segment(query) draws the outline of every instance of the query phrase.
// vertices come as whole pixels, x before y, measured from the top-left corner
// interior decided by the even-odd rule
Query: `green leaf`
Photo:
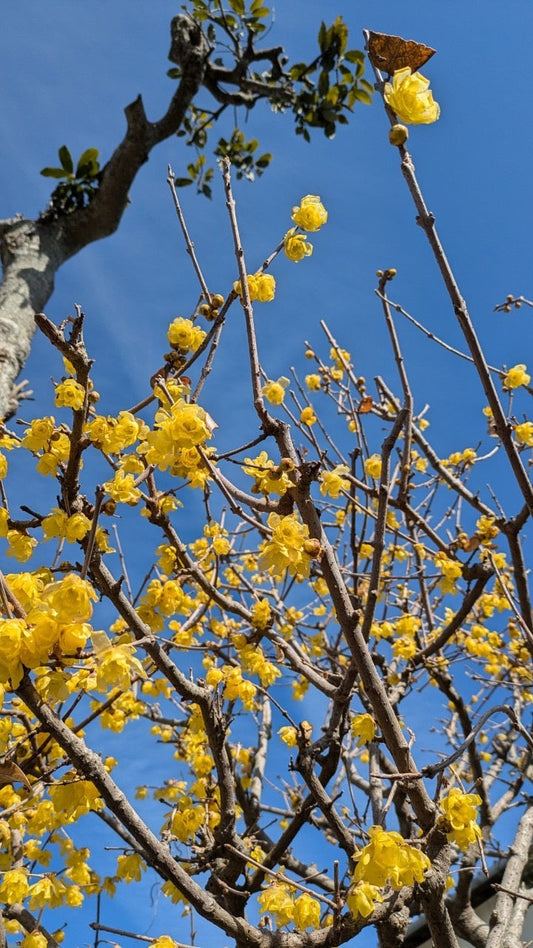
[[[344,54],[344,58],[349,62],[354,63],[364,63],[365,56],[363,52],[358,50],[349,50]]]
[[[336,19],[331,29],[338,43],[338,51],[340,56],[344,53],[349,35],[348,28],[339,15]]]
[[[173,67],[168,70],[166,74],[168,78],[175,79],[179,79],[181,76],[181,70],[177,67]]]
[[[323,20],[321,24],[318,35],[318,41],[322,54],[327,49],[328,45],[328,30]]]
[[[40,171],[41,176],[56,178],[64,178],[68,176],[64,169],[60,168],[50,167],[46,167]]]
[[[318,92],[321,97],[325,97],[328,92],[329,88],[329,74],[326,70],[322,70],[319,77],[318,84]]]
[[[239,16],[243,16],[245,13],[245,4],[244,0],[228,0],[229,5],[234,12]]]
[[[90,148],[83,152],[78,161],[76,172],[76,176],[87,175],[93,177],[97,175],[99,171],[99,161],[98,163],[99,150],[95,148]]]
[[[176,187],[184,187],[192,184],[194,182],[189,178],[176,178],[174,184],[175,182]]]
[[[253,0],[250,9],[250,13],[255,17],[260,18],[264,18],[270,14],[270,9],[262,5],[262,0]]]
[[[74,170],[73,162],[72,157],[69,150],[66,145],[62,145],[59,149],[58,153],[60,162],[62,167],[67,174],[72,174]]]
[[[363,89],[357,89],[354,94],[356,99],[364,104],[368,104],[368,105],[372,104],[372,96],[368,92]]]

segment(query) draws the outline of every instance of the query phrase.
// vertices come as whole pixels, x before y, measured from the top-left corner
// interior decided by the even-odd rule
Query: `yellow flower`
[[[366,475],[374,479],[378,479],[381,474],[382,462],[380,454],[375,453],[366,460],[364,464],[364,470]]]
[[[350,729],[353,736],[358,738],[357,747],[360,747],[373,741],[376,729],[375,723],[370,714],[365,713],[355,716],[352,720]]]
[[[307,235],[296,233],[296,228],[291,228],[284,237],[284,251],[287,258],[293,262],[300,262],[303,258],[312,254],[313,250],[313,245],[307,242]]]
[[[294,919],[294,902],[287,886],[280,883],[274,883],[258,895],[258,901],[260,904],[260,912],[267,912],[273,915],[277,926],[280,927],[285,925]]]
[[[307,195],[301,199],[299,207],[293,207],[291,218],[296,225],[309,232],[317,232],[328,219],[328,214],[320,200],[320,197],[315,195]]]
[[[405,885],[412,885],[416,882],[424,882],[424,874],[431,866],[429,858],[419,850],[407,843],[399,833],[393,831],[388,832],[379,826],[372,826],[369,831],[370,841],[356,857],[357,863],[353,878],[354,883],[363,881],[379,887],[389,884],[397,891]]]
[[[531,447],[533,447],[533,422],[527,421],[520,424],[518,424],[513,428],[518,441]]]
[[[28,872],[22,868],[9,870],[3,873],[3,877],[0,886],[0,902],[10,905],[19,902],[23,902],[29,893]]]
[[[253,275],[247,275],[248,288],[251,301],[266,302],[273,301],[275,294],[276,283],[273,275],[260,273]],[[242,291],[241,280],[234,281],[233,288],[237,295],[242,296]]]
[[[120,468],[115,474],[113,478],[104,484],[104,487],[111,498],[117,503],[125,503],[131,506],[135,506],[141,496],[141,491],[135,485],[135,478],[133,474],[125,474]]]
[[[66,513],[58,508],[53,508],[52,512],[42,520],[42,526],[45,539],[47,540],[54,537],[60,537],[65,539],[70,543],[83,539],[89,531],[91,526],[90,520],[81,512],[76,513],[69,517]]]
[[[531,380],[531,376],[526,371],[526,364],[517,364],[509,369],[503,380],[503,388],[511,390],[523,386],[527,386]]]
[[[97,600],[97,595],[89,582],[80,578],[77,574],[69,573],[58,581],[48,584],[43,591],[42,596],[48,606],[56,611],[58,620],[63,623],[76,622],[86,622],[91,618],[92,612],[91,600]]]
[[[122,879],[127,883],[134,881],[140,881],[142,876],[142,872],[146,870],[146,864],[139,854],[135,853],[127,855],[122,855],[118,857],[116,874],[118,878]]]
[[[375,902],[382,902],[383,898],[377,886],[361,881],[350,888],[346,902],[348,909],[356,919],[359,915],[365,918],[369,917],[375,909]]]
[[[478,794],[463,793],[459,788],[452,788],[447,796],[441,800],[440,806],[444,814],[443,821],[451,827],[446,833],[448,840],[454,842],[464,851],[473,843],[481,837],[481,830],[477,822],[477,807],[483,802]]]
[[[7,556],[16,558],[19,562],[25,562],[31,558],[34,548],[38,541],[23,532],[13,529],[6,532],[9,548],[7,551]]]
[[[29,450],[35,452],[43,449],[54,432],[55,426],[55,421],[53,416],[47,416],[42,418],[33,420],[27,429],[22,440],[22,445]]]
[[[395,71],[392,81],[385,84],[384,95],[385,101],[396,114],[400,121],[409,124],[427,124],[435,122],[440,116],[440,106],[434,101],[429,81],[418,72],[412,74],[409,66]]]
[[[74,410],[79,410],[83,407],[85,399],[85,390],[76,380],[69,378],[56,386],[54,404],[58,407],[68,407]]]
[[[305,376],[305,381],[307,388],[311,391],[319,391],[321,387],[321,379],[320,375],[316,374],[309,374]]]
[[[349,490],[350,482],[346,479],[345,475],[349,473],[349,469],[347,465],[342,464],[337,466],[330,471],[323,471],[320,476],[320,492],[325,496],[329,496],[335,499],[339,498],[340,492]]]
[[[262,394],[271,404],[277,406],[282,404],[284,399],[285,389],[289,386],[290,382],[286,377],[281,377],[276,381],[268,381],[262,388]]]
[[[287,747],[292,748],[297,745],[297,732],[295,728],[290,726],[282,726],[277,732],[279,736],[281,741],[286,744]]]
[[[43,933],[35,929],[34,931],[26,935],[20,943],[21,948],[47,948],[49,942]]]
[[[300,418],[301,423],[310,426],[314,425],[317,421],[317,417],[312,407],[308,406],[303,409],[301,413]]]
[[[258,564],[259,570],[268,570],[275,575],[281,576],[286,568],[291,575],[297,575],[305,578],[309,576],[310,566],[310,560],[304,550],[304,542],[309,539],[308,527],[298,521],[296,513],[282,517],[275,513],[271,513],[268,518],[268,524],[272,531],[272,539],[262,542]]]
[[[189,351],[196,352],[206,336],[206,332],[193,324],[192,320],[178,316],[170,325],[167,333],[167,337],[171,345],[185,352]]]
[[[310,927],[314,929],[318,928],[320,924],[320,906],[319,902],[307,893],[304,893],[294,901],[294,913],[293,917],[296,928],[302,931]]]

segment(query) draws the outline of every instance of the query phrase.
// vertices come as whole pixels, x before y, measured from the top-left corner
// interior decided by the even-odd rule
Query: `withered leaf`
[[[373,404],[373,396],[366,396],[362,398],[357,410],[359,414],[364,414],[368,413],[372,410]]]
[[[3,786],[17,782],[22,783],[28,790],[32,790],[31,784],[26,776],[19,766],[13,762],[8,760],[0,761],[0,786]]]
[[[373,65],[381,71],[391,75],[397,70],[408,67],[414,72],[421,68],[435,53],[435,49],[411,40],[406,40],[398,36],[369,31],[368,54]]]

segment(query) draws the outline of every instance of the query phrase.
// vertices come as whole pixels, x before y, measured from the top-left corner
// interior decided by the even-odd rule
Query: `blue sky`
[[[271,41],[283,43],[296,62],[314,54],[319,22],[341,13],[351,29],[350,46],[361,48],[364,27],[414,38],[438,49],[425,71],[443,111],[438,124],[413,129],[409,143],[421,183],[490,362],[498,364],[532,363],[528,311],[496,316],[491,309],[509,293],[531,295],[532,128],[529,95],[533,8],[527,0],[427,3],[418,1],[280,0]],[[400,172],[397,152],[387,144],[387,120],[377,100],[371,108],[361,106],[332,143],[316,133],[310,146],[293,136],[291,117],[273,116],[262,106],[250,113],[245,131],[275,156],[269,171],[253,185],[237,183],[235,190],[249,271],[257,267],[287,229],[291,207],[307,192],[320,195],[330,214],[328,225],[316,238],[314,257],[298,266],[281,259],[274,269],[279,287],[275,303],[257,311],[264,368],[273,379],[295,365],[304,373],[303,339],[322,344],[318,321],[325,318],[339,342],[351,351],[358,375],[395,377],[374,291],[376,268],[397,267],[392,295],[420,321],[452,344],[463,345]],[[67,144],[76,158],[88,146],[98,147],[105,161],[124,131],[123,107],[141,91],[148,116],[157,119],[165,110],[174,86],[167,77],[168,23],[179,7],[168,1],[97,0],[89,5],[64,0],[26,1],[5,6],[0,41],[0,68],[3,90],[0,114],[0,216],[34,216],[47,204],[51,182],[38,174],[42,166],[55,164],[58,146]],[[169,320],[192,311],[198,290],[183,247],[165,179],[169,161],[178,175],[191,156],[180,139],[172,139],[156,149],[136,180],[120,230],[112,238],[91,246],[61,269],[46,314],[60,322],[79,302],[87,314],[86,339],[96,362],[94,376],[103,411],[111,413],[144,397],[151,374],[159,367]],[[483,396],[468,366],[442,353],[410,327],[400,325],[418,410],[429,401],[433,431],[442,454],[474,444],[484,435]],[[256,434],[256,424],[250,411],[243,329],[235,306],[225,332],[217,373],[206,389],[204,402],[222,428],[217,443],[232,445]],[[227,292],[236,274],[221,186],[217,182],[211,203],[184,190],[182,204],[212,291]],[[38,338],[24,374],[36,392],[35,415],[51,410],[50,376],[60,369],[46,342]],[[161,932],[160,917],[150,934]]]

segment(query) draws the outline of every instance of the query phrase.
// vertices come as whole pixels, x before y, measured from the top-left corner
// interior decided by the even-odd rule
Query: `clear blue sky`
[[[443,112],[437,124],[412,130],[410,144],[419,178],[492,364],[533,363],[528,313],[495,316],[491,309],[510,292],[531,294],[532,135],[530,84],[533,7],[524,0],[426,3],[415,0],[336,0],[279,0],[272,40],[283,43],[296,62],[314,54],[319,22],[341,13],[351,29],[350,45],[361,49],[363,27],[400,34],[438,48],[425,70]],[[282,260],[275,269],[279,287],[276,302],[258,313],[265,368],[274,379],[296,364],[303,371],[303,338],[320,343],[319,319],[326,318],[339,341],[351,351],[359,375],[391,374],[391,361],[374,292],[376,268],[397,267],[393,295],[417,318],[452,344],[463,345],[400,173],[397,152],[387,144],[387,122],[378,100],[373,107],[358,107],[349,125],[330,143],[317,133],[310,146],[293,136],[291,117],[271,116],[263,107],[252,111],[245,130],[276,157],[261,181],[235,187],[249,270],[260,264],[288,227],[290,210],[306,192],[320,195],[330,214],[328,225],[315,240],[314,257],[297,267]],[[47,205],[51,182],[39,176],[41,167],[55,163],[57,148],[65,142],[76,157],[87,147],[96,145],[105,161],[124,132],[123,107],[141,91],[149,118],[158,118],[165,110],[174,85],[166,76],[170,18],[179,10],[179,4],[97,0],[89,5],[65,0],[24,0],[4,6],[0,39],[0,67],[3,91],[0,112],[0,216],[34,216]],[[177,173],[191,157],[179,139],[172,139],[156,149],[136,180],[122,225],[115,237],[93,245],[63,267],[46,313],[59,322],[80,302],[88,317],[86,337],[96,363],[94,376],[104,413],[111,413],[144,397],[151,374],[159,367],[169,320],[190,313],[198,293],[180,238],[165,179],[169,161]],[[467,366],[441,353],[409,327],[400,326],[419,411],[427,401],[442,455],[477,442],[485,431],[480,412],[485,401]],[[222,345],[219,369],[203,400],[224,429],[220,437],[234,445],[250,420],[243,332],[235,307]],[[213,291],[227,292],[236,274],[221,189],[217,184],[212,203],[184,191],[183,202],[198,253]],[[33,414],[52,410],[48,378],[60,370],[46,342],[38,339],[25,371],[37,395]],[[141,909],[146,931],[155,936],[164,930],[162,908]],[[134,926],[137,909],[122,902],[122,920]],[[89,942],[93,936],[82,927],[71,945]],[[211,933],[210,943],[221,947],[226,942]]]

